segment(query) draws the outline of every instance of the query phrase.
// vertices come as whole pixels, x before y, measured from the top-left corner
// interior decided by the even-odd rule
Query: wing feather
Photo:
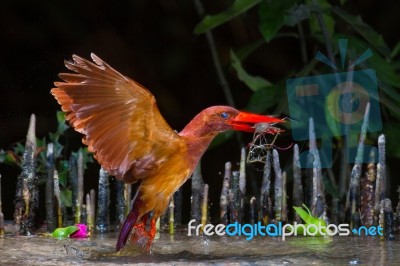
[[[51,92],[57,100],[66,114],[66,118],[75,129],[84,135],[83,141],[99,162],[109,173],[124,181],[133,183],[149,175],[152,171],[156,171],[161,163],[178,149],[185,149],[184,145],[178,134],[171,129],[159,112],[154,96],[144,87],[121,74],[98,57],[92,53],[94,63],[73,54],[73,61],[65,61],[66,68],[76,73],[60,73],[59,77],[65,82],[54,82],[57,88],[53,88]]]

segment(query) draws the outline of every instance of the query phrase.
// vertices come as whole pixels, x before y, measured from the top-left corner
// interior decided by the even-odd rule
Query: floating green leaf
[[[75,225],[66,227],[62,228],[59,228],[55,229],[51,235],[52,237],[59,238],[65,238],[69,237],[69,235],[79,230],[80,229],[76,226]]]
[[[232,6],[226,10],[218,14],[214,15],[208,15],[195,27],[194,32],[196,34],[201,34],[206,32],[230,20],[243,13],[254,6],[261,2],[261,0],[235,0]]]
[[[309,227],[309,232],[313,233],[317,233],[314,235],[318,236],[322,236],[321,235],[316,228],[321,227],[322,234],[326,232],[326,222],[322,219],[317,218],[312,216],[311,212],[305,204],[303,204],[303,208],[301,207],[297,207],[293,206],[293,207],[295,211],[306,224],[306,226],[313,224],[317,227]],[[299,234],[303,234],[302,230],[303,228],[302,227],[298,227],[299,230],[296,232]]]
[[[387,58],[390,58],[390,50],[387,46],[382,37],[382,36],[375,32],[370,26],[363,22],[360,16],[355,17],[355,16],[349,14],[338,7],[335,7],[331,10],[356,30],[364,39],[378,51]]]
[[[271,83],[265,79],[261,77],[257,76],[253,76],[249,74],[244,70],[240,61],[237,57],[233,51],[231,51],[231,60],[233,68],[237,71],[238,78],[246,84],[250,89],[254,91],[258,91],[259,89],[264,88],[268,86],[271,86]]]

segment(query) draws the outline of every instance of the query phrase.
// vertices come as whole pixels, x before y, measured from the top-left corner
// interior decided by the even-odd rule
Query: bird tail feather
[[[132,202],[133,200],[132,208],[126,218],[120,230],[118,240],[116,246],[116,251],[118,251],[122,249],[125,245],[132,229],[139,219],[140,213],[139,211],[142,204],[143,204],[141,200],[138,196],[141,182],[139,182],[134,185],[133,189],[135,192],[134,196]]]

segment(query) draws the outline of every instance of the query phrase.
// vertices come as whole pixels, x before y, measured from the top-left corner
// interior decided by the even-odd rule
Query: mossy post
[[[83,201],[84,193],[84,183],[83,179],[84,175],[84,168],[83,155],[81,149],[78,153],[77,166],[77,173],[78,179],[77,186],[78,188],[77,193],[75,219],[75,223],[77,224],[81,223],[82,215],[86,216],[85,215],[82,210]]]
[[[90,204],[92,219],[92,223],[93,229],[97,227],[96,226],[96,210],[97,212],[96,205],[96,193],[94,189],[91,189],[90,192]],[[93,230],[91,231],[93,232],[95,230]]]
[[[208,184],[206,184],[204,185],[203,198],[201,210],[201,223],[203,226],[203,227],[207,224],[208,220],[208,194],[209,188]],[[203,231],[203,228],[202,229]]]
[[[0,238],[3,238],[5,234],[4,225],[4,215],[2,211],[2,198],[1,187],[1,183],[2,177],[0,173]]]
[[[175,231],[174,222],[175,221],[174,216],[174,212],[175,206],[174,201],[174,197],[171,197],[171,199],[169,205],[169,231],[170,235],[174,235]]]
[[[281,216],[281,221],[283,222],[287,222],[288,218],[287,199],[287,175],[286,171],[283,171],[282,174],[282,197]]]
[[[249,203],[250,208],[249,209],[249,223],[251,224],[255,224],[257,220],[257,202],[256,197],[252,196]]]
[[[384,234],[385,238],[389,240],[393,240],[395,239],[394,224],[394,216],[393,212],[392,203],[390,199],[386,198],[382,201],[381,205],[382,204],[384,212]]]
[[[116,180],[115,184],[116,204],[116,222],[118,230],[119,228],[123,223],[125,219],[125,200],[124,193],[125,185],[122,181],[118,180]]]
[[[369,102],[366,106],[363,122],[361,129],[361,132],[354,165],[351,174],[349,193],[350,206],[351,216],[351,229],[359,226],[361,221],[360,214],[360,201],[359,203],[360,195],[360,185],[361,169],[363,161],[364,153],[364,144],[369,121],[370,106]]]
[[[21,165],[21,173],[18,178],[16,191],[14,220],[21,234],[30,236],[35,225],[36,212],[38,208],[39,200],[39,191],[37,186],[38,180],[36,173],[36,152],[37,148],[35,131],[36,123],[36,118],[33,113],[30,118],[30,121],[24,153]]]
[[[132,191],[132,184],[126,184],[124,188],[124,192],[125,208],[125,216],[127,216],[131,209]]]
[[[279,156],[278,152],[274,149],[272,154],[273,160],[273,164],[275,173],[274,200],[274,205],[275,221],[278,222],[282,221],[282,213],[283,193],[283,182],[282,173],[280,165]]]
[[[86,203],[87,221],[87,229],[89,233],[89,234],[93,234],[94,230],[94,221],[95,217],[94,213],[94,209],[92,209],[92,202],[90,193],[87,193],[86,196]]]
[[[109,205],[110,199],[109,180],[109,176],[107,172],[102,168],[101,167],[99,175],[98,194],[97,214],[96,225],[96,230],[102,233],[107,232],[109,229]]]
[[[174,226],[181,225],[182,221],[182,200],[183,202],[182,193],[182,187],[175,192],[173,196],[174,200]]]
[[[239,212],[240,221],[243,221],[244,217],[244,204],[246,192],[246,151],[244,147],[241,150],[240,168],[239,171],[239,197],[238,199],[240,203],[240,207]]]
[[[378,137],[378,162],[376,172],[376,176],[375,199],[375,217],[374,221],[377,222],[380,211],[383,207],[382,205],[381,207],[382,199],[383,201],[386,197],[386,162],[385,153],[386,155],[385,146],[385,137],[383,134]]]
[[[273,214],[272,205],[270,194],[271,180],[271,154],[270,150],[268,150],[266,156],[266,160],[263,171],[263,177],[261,186],[261,190],[260,201],[259,218],[264,225],[268,224]]]
[[[313,118],[309,118],[309,137],[310,153],[313,158],[313,167],[312,190],[311,211],[314,217],[320,218],[327,221],[325,193],[324,189],[325,190],[322,178],[322,173],[320,157],[318,152],[315,131],[314,122]]]
[[[231,162],[226,162],[225,165],[225,169],[223,182],[221,191],[220,200],[220,223],[223,224],[227,225],[228,223],[228,202],[229,204],[228,198],[229,188],[231,176],[231,166],[232,168]]]
[[[54,178],[54,196],[56,200],[57,205],[56,203],[57,217],[57,227],[61,228],[62,226],[63,228],[63,217],[62,206],[61,195],[60,191],[59,178],[57,170],[54,170],[53,176]]]
[[[301,168],[299,152],[299,148],[297,144],[294,145],[293,162],[293,206],[300,206],[304,203],[303,198],[303,189],[301,177]],[[295,222],[300,223],[302,221],[298,214],[296,212],[294,219]]]
[[[76,212],[76,206],[78,191],[78,177],[77,162],[77,158],[74,156],[70,156],[69,161],[69,180],[71,187],[71,196],[72,208],[72,212],[75,216]]]
[[[203,197],[204,183],[201,172],[201,163],[199,162],[192,176],[192,190],[191,211],[191,219],[195,219],[195,225],[199,224],[201,220],[201,204]]]
[[[46,207],[46,213],[47,231],[49,232],[53,232],[57,227],[56,219],[54,211],[54,172],[55,168],[54,163],[54,144],[50,142],[47,146],[46,159],[46,168],[47,172],[46,187],[45,197]]]
[[[396,192],[398,193],[398,201],[396,209],[395,217],[396,225],[395,231],[399,231],[400,229],[400,187],[399,187]]]
[[[374,211],[375,199],[375,186],[376,176],[375,155],[375,151],[371,150],[369,157],[369,162],[367,166],[367,170],[365,176],[361,180],[361,197],[360,208],[362,220],[362,225],[369,227],[374,225],[374,217],[375,209]]]
[[[232,223],[236,222],[241,223],[242,216],[241,215],[241,207],[240,209],[241,203],[241,196],[240,187],[239,183],[240,175],[239,171],[233,171],[231,181],[230,188],[228,196],[229,201],[230,217],[230,223]]]

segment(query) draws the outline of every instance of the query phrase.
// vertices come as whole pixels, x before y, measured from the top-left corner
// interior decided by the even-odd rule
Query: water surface
[[[113,233],[98,235],[83,240],[67,239],[60,240],[41,236],[27,237],[8,235],[4,238],[0,238],[0,265],[103,265],[146,264],[160,263],[168,265],[277,265],[287,264],[306,265],[350,265],[358,264],[375,265],[396,265],[400,260],[400,241],[386,241],[376,237],[358,237],[354,236],[326,238],[320,237],[290,237],[283,241],[277,237],[261,237],[246,241],[244,237],[189,237],[183,232],[178,232],[173,238],[167,233],[162,233],[154,243],[152,254],[142,254],[129,247],[119,253],[114,252],[117,235]]]

